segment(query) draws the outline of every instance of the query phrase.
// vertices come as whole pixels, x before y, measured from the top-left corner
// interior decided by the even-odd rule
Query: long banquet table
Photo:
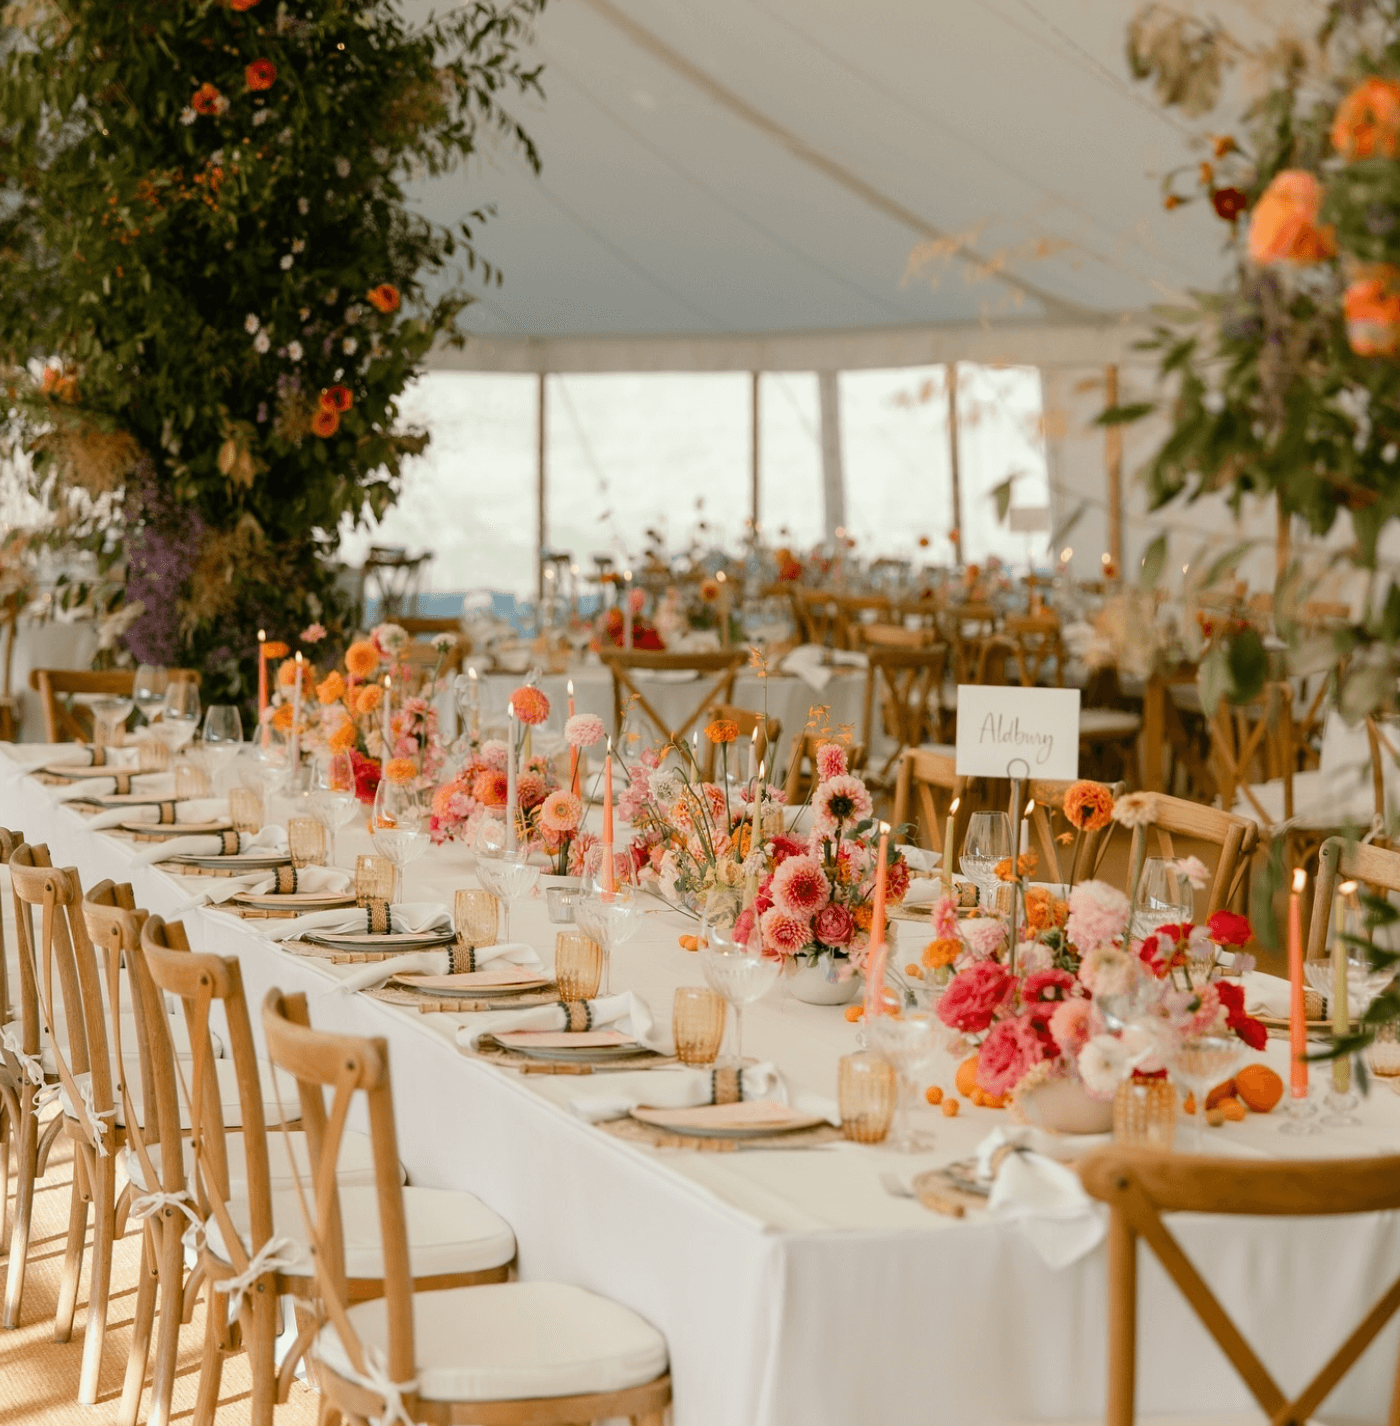
[[[401,1154],[412,1183],[472,1189],[514,1225],[522,1277],[566,1279],[628,1304],[666,1333],[675,1380],[675,1426],[902,1426],[1100,1418],[1105,1370],[1105,1259],[1102,1245],[1067,1268],[1051,1269],[1038,1251],[1035,1225],[976,1213],[953,1221],[883,1191],[881,1171],[911,1172],[969,1154],[1006,1113],[965,1106],[955,1120],[921,1109],[937,1149],[911,1159],[860,1145],[725,1153],[660,1151],[623,1141],[571,1114],[566,1102],[588,1078],[515,1074],[457,1050],[451,1016],[418,1014],[337,987],[339,968],[286,951],[225,911],[186,913],[194,946],[238,958],[254,1006],[272,985],[307,993],[314,1024],[389,1039]],[[1285,1389],[1299,1389],[1400,1270],[1400,1221],[1392,1214],[1340,1220],[1178,1218],[1174,1229]],[[77,865],[87,886],[104,877],[133,881],[139,905],[173,918],[202,883],[137,866],[129,841],[94,830],[23,769],[44,760],[42,748],[0,746],[0,823],[48,844],[57,863]],[[1145,1251],[1140,1308],[1140,1408],[1152,1415],[1246,1410],[1248,1394]],[[746,1051],[777,1063],[793,1088],[834,1096],[837,1057],[855,1048],[857,1030],[835,1009],[806,1006],[779,992],[745,1014]],[[1209,1131],[1213,1148],[1244,1155],[1400,1153],[1400,1100],[1382,1083],[1363,1106],[1364,1126],[1290,1141],[1267,1116]],[[695,959],[676,944],[684,919],[661,909],[615,958],[613,988],[632,988],[665,1018],[675,986],[702,980]],[[1398,1334],[1394,1323],[1329,1402],[1328,1418],[1383,1419],[1393,1376]],[[445,900],[472,879],[467,854],[449,846],[408,869],[408,898]],[[517,905],[514,929],[547,954],[554,936],[541,899]],[[342,865],[369,846],[363,828],[340,836]],[[953,1062],[942,1056],[930,1078],[951,1089]],[[1269,1059],[1282,1066],[1282,1045],[1270,1045]]]

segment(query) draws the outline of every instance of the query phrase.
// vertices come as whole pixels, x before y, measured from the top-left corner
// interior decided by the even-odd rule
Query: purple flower
[[[257,410],[256,418],[257,424],[265,423],[268,419],[269,413],[266,401],[259,403]]]

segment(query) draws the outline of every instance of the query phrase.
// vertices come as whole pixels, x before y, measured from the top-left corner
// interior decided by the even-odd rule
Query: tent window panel
[[[817,377],[811,373],[765,373],[760,376],[760,531],[764,543],[771,547],[785,546],[798,550],[808,549],[823,541],[823,520],[820,415]]]
[[[407,389],[400,403],[402,424],[427,429],[433,439],[423,455],[405,463],[402,496],[374,530],[344,531],[340,557],[357,566],[371,543],[407,546],[411,552],[432,551],[424,588],[444,592],[483,586],[520,595],[531,595],[535,580],[536,404],[537,378],[529,375],[429,372]]]
[[[568,552],[586,570],[596,552],[638,561],[657,533],[663,550],[676,555],[694,547],[739,547],[749,515],[750,380],[745,373],[551,376],[548,383],[547,528],[550,548]]]

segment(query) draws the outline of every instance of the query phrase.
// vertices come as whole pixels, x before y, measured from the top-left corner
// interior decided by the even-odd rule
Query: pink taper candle
[[[1289,917],[1290,1041],[1290,1092],[1295,1099],[1307,1099],[1309,1085],[1309,1073],[1306,1061],[1307,1045],[1306,1013],[1304,995],[1304,959],[1302,929],[1301,895],[1307,879],[1305,870],[1300,867],[1294,871],[1288,910]]]
[[[603,856],[603,889],[605,894],[614,893],[616,889],[614,859],[614,832],[611,742],[609,738],[604,768],[603,834],[602,838]]]
[[[884,994],[884,978],[887,955],[885,936],[885,908],[887,877],[888,830],[882,830],[878,858],[872,908],[872,920],[866,968],[867,982],[865,1008],[867,1017],[885,1013]]]
[[[570,743],[569,758],[569,791],[576,796],[578,792],[578,779],[579,749],[574,745]],[[575,715],[574,683],[570,678],[567,685],[568,703],[568,716],[571,720]]]

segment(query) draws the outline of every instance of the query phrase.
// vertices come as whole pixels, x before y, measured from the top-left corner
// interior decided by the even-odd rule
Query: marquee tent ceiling
[[[1122,46],[1134,0],[680,0],[551,0],[537,28],[547,102],[520,110],[544,158],[539,178],[502,146],[466,172],[424,187],[423,210],[446,222],[487,201],[498,207],[479,244],[506,277],[468,312],[464,325],[482,338],[440,364],[513,369],[874,365],[942,358],[955,348],[975,360],[1010,356],[1045,364],[1112,359],[1126,349],[1132,315],[1191,286],[1210,285],[1221,273],[1220,224],[1202,204],[1169,215],[1161,208],[1160,175],[1191,160],[1190,124],[1129,79]],[[1248,28],[1258,0],[1219,0],[1211,11]],[[1316,13],[1310,0],[1271,0],[1270,19]]]

